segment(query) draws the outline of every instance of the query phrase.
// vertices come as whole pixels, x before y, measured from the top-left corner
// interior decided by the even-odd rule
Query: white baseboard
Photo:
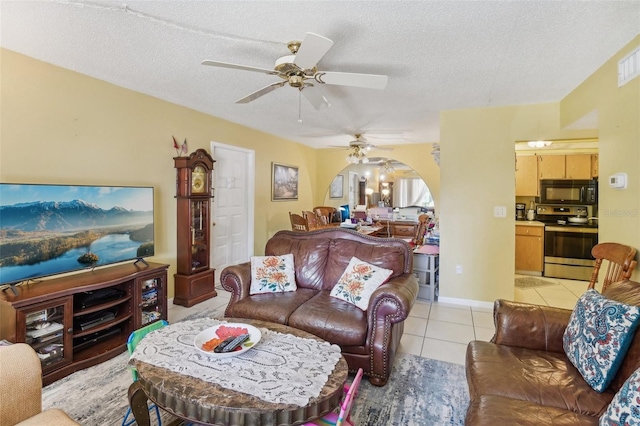
[[[446,297],[438,296],[438,302],[451,304],[468,306],[489,309],[493,309],[493,302],[489,302],[466,299],[454,298]]]

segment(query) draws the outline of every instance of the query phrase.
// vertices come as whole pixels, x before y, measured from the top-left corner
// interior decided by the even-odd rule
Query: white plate
[[[196,337],[194,341],[194,346],[201,352],[214,358],[223,358],[235,356],[245,352],[257,344],[261,338],[261,333],[259,329],[251,325],[243,323],[226,323],[211,327],[200,332]],[[219,328],[224,326],[225,327],[233,327],[246,328],[250,336],[249,340],[245,341],[242,345],[240,350],[224,353],[216,353],[213,351],[206,351],[201,348],[208,341],[214,338],[220,338],[216,333]]]

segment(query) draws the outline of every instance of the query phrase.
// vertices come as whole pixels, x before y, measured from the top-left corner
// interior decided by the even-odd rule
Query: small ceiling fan
[[[379,147],[374,144],[370,142],[360,133],[357,133],[352,136],[356,139],[349,142],[348,148],[352,148],[359,147],[364,150],[368,151],[372,149],[387,151],[392,151],[394,148]],[[345,146],[332,145],[332,147],[343,148]]]
[[[277,59],[273,70],[210,60],[204,60],[201,64],[211,66],[229,68],[257,72],[280,77],[284,81],[279,81],[262,88],[236,101],[236,103],[248,103],[287,84],[298,89],[317,110],[330,105],[330,101],[314,86],[323,84],[376,89],[385,89],[388,80],[387,76],[383,75],[322,71],[317,70],[317,64],[333,45],[333,41],[322,36],[312,33],[307,33],[303,41],[292,41],[287,44],[291,54]]]
[[[349,148],[354,150],[347,157],[347,162],[352,163],[350,164],[367,163],[368,159],[366,156],[366,152],[373,148],[390,151],[394,149],[390,148],[380,148],[370,143],[360,134],[354,134],[355,140],[349,141]]]

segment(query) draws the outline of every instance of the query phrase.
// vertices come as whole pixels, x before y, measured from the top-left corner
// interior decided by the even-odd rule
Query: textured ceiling
[[[439,112],[443,110],[559,101],[640,32],[640,1],[184,1],[1,1],[0,8],[2,47],[143,93],[314,147],[348,144],[353,133],[364,132],[370,142],[382,145],[439,141]],[[317,112],[293,87],[284,86],[248,104],[234,104],[237,100],[273,82],[279,81],[278,77],[244,71],[203,66],[200,61],[207,59],[271,69],[276,58],[288,54],[286,42],[303,39],[307,31],[333,39],[334,45],[317,65],[319,70],[380,74],[390,77],[385,91],[325,85],[320,88],[333,105]]]

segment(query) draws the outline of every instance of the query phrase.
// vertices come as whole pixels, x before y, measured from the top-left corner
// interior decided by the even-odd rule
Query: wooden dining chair
[[[337,217],[337,210],[335,207],[323,206],[316,206],[313,210],[320,219],[320,221],[323,225],[327,225],[334,222],[338,222],[342,221]]]
[[[423,245],[426,235],[430,221],[430,216],[426,214],[421,214],[418,218],[419,224],[417,228],[416,234],[412,242],[415,247]]]
[[[321,228],[323,224],[322,223],[320,219],[314,212],[310,211],[304,211],[303,210],[302,215],[305,219],[307,222],[307,226],[308,230],[311,230]]]
[[[310,231],[309,230],[306,219],[300,215],[293,213],[289,212],[290,220],[293,231],[302,232]]]
[[[636,253],[636,249],[632,247],[616,243],[608,242],[596,244],[592,249],[591,254],[595,259],[595,263],[588,289],[593,289],[599,277],[599,273],[602,265],[606,260],[607,265],[605,274],[602,280],[602,287],[600,291],[603,292],[611,283],[623,280],[629,279],[637,264],[636,260],[634,260]]]

